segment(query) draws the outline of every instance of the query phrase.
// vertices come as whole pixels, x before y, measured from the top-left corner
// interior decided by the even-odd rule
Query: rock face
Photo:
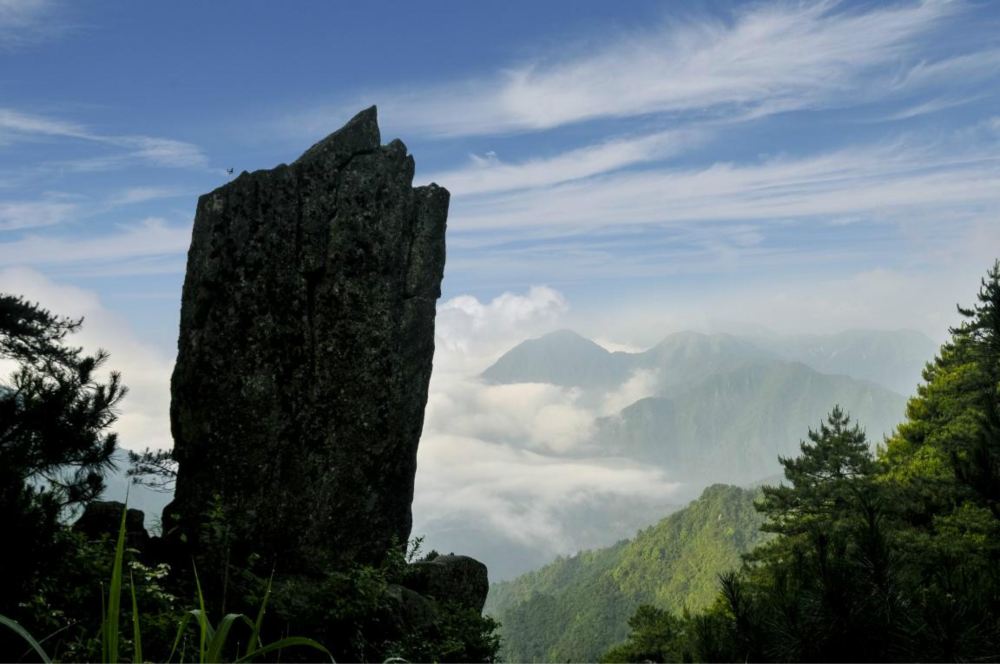
[[[432,597],[440,601],[452,602],[462,607],[481,613],[489,591],[488,571],[484,564],[467,556],[450,554],[438,556],[432,559],[415,562],[408,567],[408,578],[406,584],[412,590],[423,595]]]
[[[416,460],[434,348],[435,305],[443,275],[448,192],[439,186],[411,187],[415,163],[399,139],[382,147],[374,106],[313,147],[292,164],[242,175],[199,199],[184,284],[177,360],[172,379],[171,419],[178,469],[175,501],[164,511],[166,524],[177,514],[179,527],[197,541],[201,516],[215,505],[221,507],[234,545],[277,561],[280,570],[298,573],[339,561],[372,561],[393,546],[404,546],[409,535]]]

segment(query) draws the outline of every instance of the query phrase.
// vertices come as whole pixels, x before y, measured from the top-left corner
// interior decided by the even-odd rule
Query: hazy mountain
[[[625,381],[631,371],[631,356],[626,353],[611,353],[599,345],[568,329],[550,333],[540,338],[524,341],[506,353],[481,375],[488,382],[501,384],[539,382],[565,386],[596,387],[612,387]]]
[[[900,382],[907,366],[911,374],[922,368],[926,339],[915,333],[850,332],[837,335],[791,338],[788,348],[762,348],[760,343],[724,334],[676,333],[643,353],[612,353],[572,332],[562,331],[519,344],[482,375],[495,382],[531,381],[612,390],[639,369],[655,373],[654,395],[634,402],[613,416],[599,419],[589,453],[596,449],[605,454],[653,463],[665,469],[676,480],[700,486],[721,481],[745,484],[778,471],[778,456],[796,453],[799,441],[838,403],[866,428],[873,446],[903,418],[906,398],[878,384],[848,374],[867,373]],[[803,362],[784,360],[782,356],[801,356],[827,368],[826,373]],[[872,356],[884,350],[889,359],[875,361]],[[844,371],[835,371],[837,360],[844,360]],[[895,339],[897,351],[888,352]]]
[[[702,381],[707,377],[723,371],[730,371],[757,361],[777,359],[775,355],[745,340],[726,334],[705,334],[694,332],[680,332],[669,335],[658,344],[646,351],[634,354],[620,354],[626,357],[619,360],[631,365],[631,370],[642,369],[657,371],[658,390],[661,395],[679,393]]]
[[[841,374],[872,381],[905,395],[913,394],[921,378],[921,373],[925,363],[932,360],[938,349],[933,340],[918,332],[907,330],[886,331],[868,330],[854,330],[828,335],[807,335],[776,337],[754,337],[753,343],[785,359],[800,361],[823,373]]]
[[[611,388],[619,385],[638,369],[659,370],[660,390],[666,393],[721,371],[729,371],[748,362],[769,358],[800,362],[822,373],[844,375],[877,383],[888,389],[907,395],[913,392],[925,363],[933,358],[937,348],[933,341],[918,332],[903,330],[894,331],[856,330],[827,335],[768,336],[759,335],[740,337],[726,334],[674,333],[648,350],[638,353],[611,352],[572,331],[563,330],[523,342],[506,353],[482,374],[485,380],[495,383],[539,382],[588,388]]]
[[[903,418],[906,398],[877,385],[845,376],[823,374],[795,361],[763,360],[712,375],[671,397],[644,398],[621,411],[619,415],[599,420],[596,437],[604,452],[661,465],[672,477],[687,482],[710,482],[723,481],[745,484],[778,471],[778,455],[793,455],[810,427],[814,427],[838,403],[867,430],[874,445]]]
[[[717,593],[717,574],[740,565],[740,556],[762,542],[761,518],[752,505],[757,492],[719,484],[707,488],[698,500],[625,541],[608,548],[584,552],[555,562],[511,581],[492,585],[485,611],[500,620],[505,659],[509,661],[596,661],[603,652],[626,637],[628,619],[640,604],[645,603],[676,610],[705,608]]]
[[[572,331],[562,330],[520,343],[502,356],[481,374],[485,381],[499,384],[540,382],[569,387],[612,389],[622,384],[637,370],[658,370],[661,389],[668,390],[723,369],[731,369],[753,359],[777,356],[749,342],[725,334],[709,335],[693,332],[683,332],[672,334],[650,349],[639,353],[612,352]]]

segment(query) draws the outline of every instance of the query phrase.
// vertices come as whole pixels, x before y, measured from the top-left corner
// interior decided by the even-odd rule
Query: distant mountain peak
[[[592,387],[617,385],[628,377],[629,370],[613,354],[598,344],[572,330],[562,329],[520,343],[502,356],[480,376],[488,382],[504,384],[530,382],[540,382],[568,386]]]
[[[573,330],[566,328],[562,328],[545,334],[539,337],[528,340],[522,343],[535,342],[546,342],[573,343],[590,346],[606,350],[597,343]]]

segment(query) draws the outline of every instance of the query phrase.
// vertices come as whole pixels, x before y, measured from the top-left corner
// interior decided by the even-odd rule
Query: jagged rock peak
[[[357,114],[344,126],[312,146],[299,157],[294,164],[302,164],[312,161],[332,162],[338,165],[345,160],[357,155],[373,152],[381,146],[380,131],[377,120],[377,108],[373,105]]]

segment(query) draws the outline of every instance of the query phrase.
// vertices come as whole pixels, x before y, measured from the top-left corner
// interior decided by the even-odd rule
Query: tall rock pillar
[[[414,161],[398,139],[382,147],[374,106],[314,146],[292,164],[242,175],[199,199],[184,284],[177,360],[171,383],[171,424],[179,466],[175,498],[164,517],[179,516],[178,526],[197,542],[200,521],[215,504],[222,509],[234,546],[261,553],[285,571],[305,571],[318,564],[378,559],[392,544],[403,546],[409,536],[417,451],[434,351],[434,317],[444,266],[448,191],[435,185],[413,188]]]

